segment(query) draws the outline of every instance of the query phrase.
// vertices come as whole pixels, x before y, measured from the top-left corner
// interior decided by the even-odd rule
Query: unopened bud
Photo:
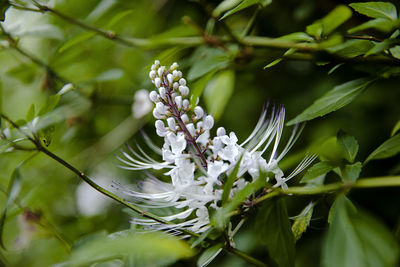
[[[219,127],[217,130],[217,136],[220,137],[226,135],[226,129],[225,131],[224,127]]]
[[[149,93],[149,97],[152,102],[157,103],[158,101],[158,97],[159,97],[156,91],[152,91]]]
[[[176,131],[176,123],[174,118],[170,117],[167,119],[168,126],[171,131]]]
[[[213,127],[214,123],[214,119],[211,115],[207,115],[204,120],[204,128],[205,130],[209,130]]]
[[[196,106],[194,109],[194,111],[196,119],[201,119],[203,117],[204,113],[203,109],[199,106]]]

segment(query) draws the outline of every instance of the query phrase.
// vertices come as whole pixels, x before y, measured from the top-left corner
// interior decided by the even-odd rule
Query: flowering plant
[[[240,190],[260,179],[273,184],[272,187],[288,188],[286,182],[301,172],[315,159],[314,155],[305,157],[290,175],[285,176],[278,164],[291,148],[299,136],[304,125],[296,125],[285,147],[278,154],[278,148],[283,130],[285,111],[284,107],[274,108],[269,116],[266,108],[253,131],[245,141],[238,143],[238,138],[234,132],[227,133],[224,127],[219,127],[216,131],[216,136],[210,137],[214,124],[214,119],[212,115],[208,115],[200,105],[191,105],[190,91],[177,63],[173,63],[169,68],[162,66],[157,59],[152,66],[149,76],[158,91],[151,91],[149,95],[150,100],[156,104],[152,114],[156,119],[155,126],[157,135],[164,138],[164,145],[160,150],[147,138],[148,146],[161,156],[162,160],[158,161],[148,156],[141,148],[139,153],[130,147],[127,151],[122,151],[123,157],[119,158],[124,164],[123,168],[130,170],[165,169],[170,181],[164,182],[151,175],[137,186],[137,190],[129,190],[121,186],[124,192],[132,197],[134,202],[144,203],[151,208],[172,207],[176,208],[176,213],[161,218],[169,222],[180,220],[179,223],[165,224],[149,219],[133,219],[133,223],[160,230],[165,230],[177,233],[184,228],[196,233],[205,232],[210,226],[210,209],[217,211],[221,209],[221,201],[225,191],[226,198],[231,198]],[[233,174],[233,178],[229,186],[226,179]],[[268,151],[268,157],[264,158]]]

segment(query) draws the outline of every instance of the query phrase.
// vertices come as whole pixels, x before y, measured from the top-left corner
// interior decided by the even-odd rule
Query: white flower
[[[254,130],[244,142],[238,144],[238,139],[235,133],[231,132],[227,136],[225,128],[219,127],[216,132],[216,136],[212,138],[210,133],[214,125],[214,119],[212,115],[207,115],[203,108],[196,103],[193,109],[190,104],[189,89],[176,63],[172,64],[169,68],[160,65],[160,61],[154,61],[149,76],[159,92],[152,91],[149,97],[156,105],[153,111],[153,115],[157,120],[155,126],[157,135],[164,138],[164,144],[161,149],[154,145],[145,135],[145,141],[151,149],[163,158],[159,161],[153,159],[138,146],[139,153],[128,146],[128,152],[122,151],[123,158],[119,159],[126,165],[122,168],[133,170],[160,169],[166,169],[165,175],[169,177],[169,182],[164,182],[152,176],[137,185],[132,191],[120,185],[118,187],[133,198],[133,201],[144,204],[149,208],[172,207],[176,209],[176,213],[160,218],[169,221],[181,220],[177,223],[163,224],[150,219],[133,219],[132,222],[149,228],[177,233],[184,228],[198,233],[203,232],[209,228],[209,214],[208,209],[218,209],[223,190],[223,182],[241,159],[237,178],[234,182],[229,198],[249,183],[260,178],[260,172],[268,174],[266,179],[276,187],[287,188],[287,182],[303,170],[314,160],[315,156],[306,157],[289,176],[285,177],[284,173],[279,167],[280,160],[284,157],[298,137],[302,129],[296,125],[286,146],[278,153],[284,122],[285,110],[282,105],[278,110],[272,109],[271,115],[267,117],[267,108],[262,114]]]

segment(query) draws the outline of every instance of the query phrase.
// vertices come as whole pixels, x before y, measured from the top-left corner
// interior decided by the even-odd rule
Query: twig
[[[353,39],[368,40],[376,42],[382,42],[383,40],[377,38],[372,36],[366,36],[350,35],[345,35],[344,38],[349,39]]]
[[[68,83],[66,80],[59,75],[48,65],[28,52],[20,48],[16,39],[14,39],[10,33],[5,30],[2,24],[0,24],[0,28],[2,32],[3,35],[5,35],[8,41],[10,47],[14,49],[22,55],[28,58],[34,63],[45,69],[52,77],[56,79],[62,83]]]
[[[333,193],[343,190],[350,190],[354,188],[365,188],[388,187],[395,187],[400,186],[400,176],[384,176],[382,177],[378,177],[364,178],[360,179],[353,183],[349,182],[345,183],[341,182],[334,183],[312,187],[303,187],[305,186],[291,187],[287,190],[283,190],[279,188],[273,189],[273,191],[254,200],[253,201],[254,204],[257,204],[267,199],[272,198],[279,195],[313,195]]]

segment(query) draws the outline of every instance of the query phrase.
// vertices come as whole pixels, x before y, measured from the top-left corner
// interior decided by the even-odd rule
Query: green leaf
[[[368,56],[373,54],[377,54],[386,50],[393,46],[393,45],[398,44],[400,43],[400,40],[399,40],[395,38],[390,38],[376,44],[363,56]]]
[[[390,52],[392,56],[396,58],[396,59],[400,59],[400,46],[399,45],[392,48],[389,49]]]
[[[18,166],[12,173],[8,184],[7,195],[7,199],[5,204],[2,209],[0,217],[0,245],[4,250],[5,248],[3,240],[4,227],[7,214],[7,211],[13,203],[17,197],[20,191],[21,187],[21,177],[19,169],[26,161],[26,160],[19,164]]]
[[[284,57],[294,54],[297,50],[298,49],[292,48],[288,50],[283,54],[282,58],[279,58],[270,63],[263,68],[266,69],[271,67],[274,66],[283,60]]]
[[[0,0],[0,21],[4,21],[5,19],[5,15],[6,11],[10,6],[9,1],[7,0]]]
[[[264,66],[264,69],[266,69],[274,66],[279,63],[283,60],[283,58],[279,58],[275,60],[268,64],[269,65]]]
[[[202,253],[197,262],[197,266],[201,267],[206,266],[214,260],[214,258],[218,256],[218,255],[222,250],[222,244],[217,244],[207,249]]]
[[[61,53],[76,45],[86,41],[90,39],[95,36],[96,36],[96,33],[92,32],[84,32],[80,34],[74,36],[63,44],[58,50],[59,53]]]
[[[52,95],[48,97],[46,102],[44,106],[42,106],[37,115],[40,116],[45,114],[53,110],[57,105],[60,99],[61,95],[55,94],[57,95]]]
[[[191,89],[193,97],[191,99],[191,105],[194,106],[195,106],[198,99],[202,94],[207,85],[216,72],[217,71],[213,71],[211,72],[197,80],[191,87],[193,87]]]
[[[221,20],[225,19],[225,18],[238,12],[249,7],[254,5],[259,4],[264,7],[272,3],[272,0],[243,0],[241,3],[232,9],[226,12],[220,19]]]
[[[205,231],[191,244],[191,248],[193,248],[200,244],[202,242],[214,231],[216,230],[212,227],[209,228]]]
[[[310,35],[320,38],[322,36],[326,36],[328,35],[345,22],[351,17],[352,13],[351,9],[344,5],[339,5],[326,16],[310,25],[306,27],[306,32]]]
[[[188,80],[194,80],[212,71],[222,69],[228,66],[230,61],[230,56],[224,51],[220,49],[208,49],[204,52],[208,52],[197,60],[196,61],[191,68],[188,73]]]
[[[115,233],[109,236],[97,235],[92,238],[85,240],[73,248],[69,262],[71,266],[84,265],[88,265],[95,262],[109,258],[115,257],[122,258],[120,257],[134,256],[141,261],[154,264],[156,263],[165,265],[168,263],[173,263],[175,260],[192,256],[193,252],[186,243],[171,236],[169,236],[160,232],[135,234],[128,231],[122,231],[124,232]]]
[[[223,13],[231,9],[232,9],[243,1],[244,0],[225,0],[218,4],[218,5],[213,11],[213,15],[214,17],[218,17]]]
[[[362,169],[362,163],[360,162],[355,162],[357,163],[345,165],[345,167],[340,169],[340,175],[343,181],[347,181],[354,182],[358,179]]]
[[[312,216],[315,203],[311,202],[301,211],[302,212],[298,215],[297,215],[295,220],[291,227],[293,233],[295,242],[299,240],[302,235],[307,229],[310,223]]]
[[[31,84],[37,75],[36,66],[29,64],[19,64],[19,65],[7,70],[6,74],[11,76],[26,84]]]
[[[400,129],[400,119],[395,125],[392,130],[391,135],[392,136],[394,136]]]
[[[285,203],[282,198],[275,198],[266,201],[258,212],[256,222],[256,229],[258,229],[261,240],[260,241],[266,246],[269,255],[277,264],[277,266],[283,267],[287,266],[289,267],[294,266],[295,250],[294,243],[294,238],[289,220]]]
[[[29,108],[27,112],[26,117],[25,116],[26,121],[32,121],[34,119],[35,115],[35,105],[32,103]]]
[[[114,81],[120,79],[124,74],[124,70],[119,68],[114,68],[106,71],[105,71],[97,76],[94,80],[98,82],[103,82]]]
[[[223,206],[227,201],[228,201],[231,190],[235,180],[236,180],[240,165],[243,155],[242,155],[239,160],[236,164],[234,168],[227,178],[224,184],[223,193],[222,192],[221,202]]]
[[[356,57],[362,55],[366,53],[373,47],[374,47],[374,43],[372,41],[366,40],[350,40],[341,44],[331,47],[327,48],[327,51],[337,56],[341,56],[351,58]]]
[[[215,120],[219,119],[223,112],[225,107],[233,92],[235,83],[235,72],[232,70],[227,70],[219,72],[213,78],[207,85],[204,91],[204,99],[208,112],[214,116]]]
[[[303,32],[296,32],[294,33],[288,34],[280,37],[277,39],[282,40],[283,40],[295,42],[311,42],[315,40],[307,34]]]
[[[351,102],[374,81],[374,79],[368,78],[363,78],[355,80],[334,87],[333,89],[320,98],[316,100],[313,104],[296,117],[288,122],[287,125],[291,125],[302,122],[311,120],[318,117],[321,117],[329,113],[337,110],[345,106]]]
[[[390,20],[394,20],[397,19],[397,12],[396,8],[392,3],[386,2],[366,2],[362,3],[352,3],[348,5],[353,8],[356,11],[362,14],[372,18],[381,18]]]
[[[365,164],[371,160],[383,159],[391,157],[399,153],[400,151],[400,134],[397,134],[387,140],[370,154],[364,163]]]
[[[106,27],[109,28],[113,26],[121,20],[129,15],[133,13],[134,10],[132,9],[128,9],[130,10],[126,10],[119,13],[114,16],[107,25]]]
[[[351,163],[353,163],[358,152],[359,146],[357,140],[352,136],[350,136],[341,131],[338,132],[337,138],[338,142],[342,148],[343,149],[345,158]]]
[[[222,208],[215,213],[211,220],[212,225],[216,226],[216,228],[223,229],[225,226],[228,219],[232,216],[231,212],[241,205],[244,201],[248,199],[249,196],[265,186],[266,182],[266,174],[260,174],[260,177],[253,182],[248,184],[242,189],[235,194]]]
[[[362,24],[352,28],[348,30],[348,34],[349,32],[350,34],[372,28],[382,32],[387,33],[391,32],[395,27],[399,25],[399,21],[398,20],[394,21],[381,18],[377,18],[377,19],[370,20]]]
[[[315,164],[307,170],[307,171],[303,178],[302,178],[300,182],[302,183],[306,183],[313,180],[314,179],[329,172],[335,168],[336,166],[333,165],[329,162],[323,161]]]
[[[357,212],[351,202],[344,195],[340,195],[336,200],[333,207],[335,210],[331,215],[331,223],[325,240],[323,245],[322,264],[325,267],[334,267],[338,266],[345,267],[374,267],[395,266],[398,259],[399,252],[398,245],[389,230],[381,223],[371,216],[359,211]]]

